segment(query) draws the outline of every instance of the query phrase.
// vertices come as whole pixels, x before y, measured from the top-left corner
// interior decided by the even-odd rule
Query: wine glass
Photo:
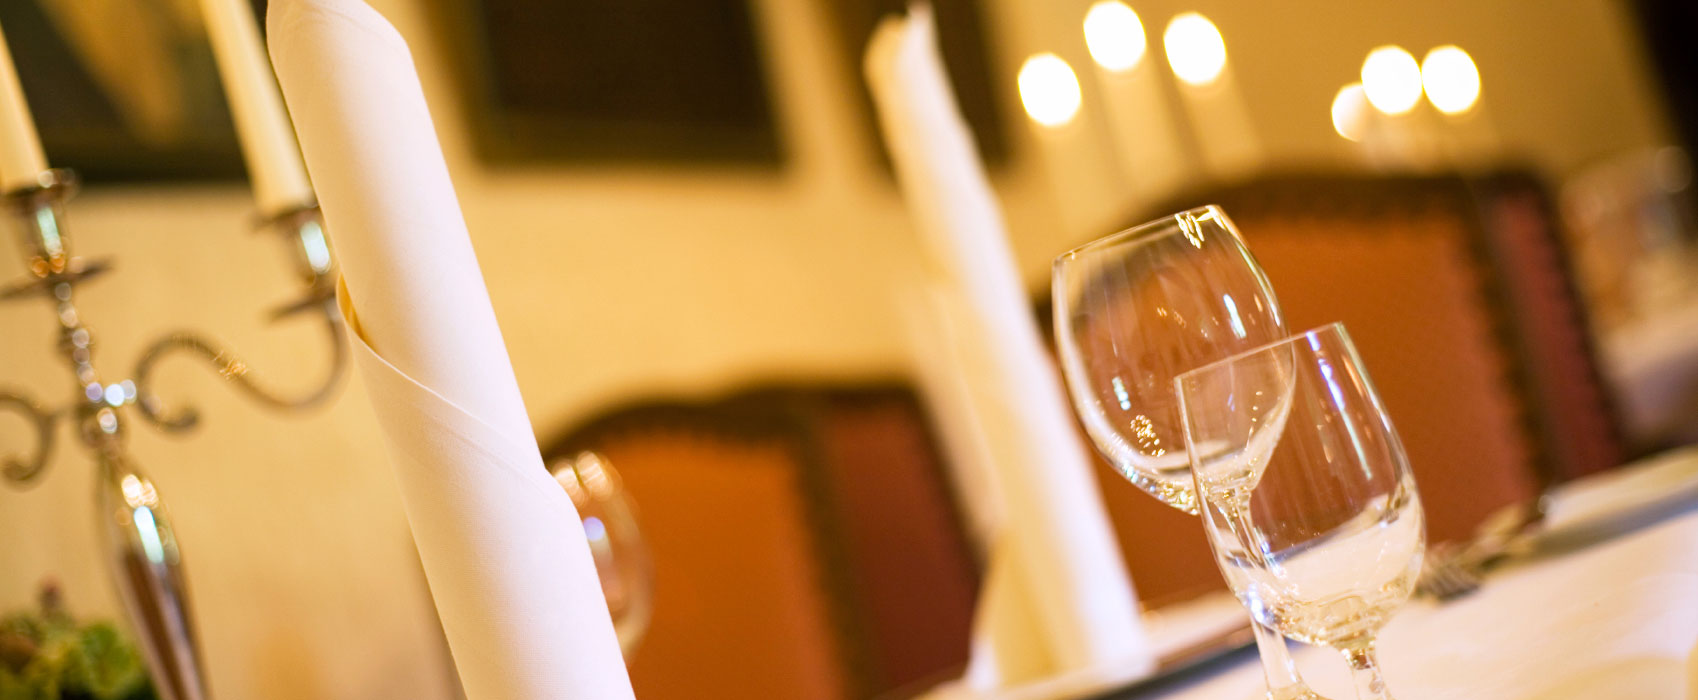
[[[1343,325],[1334,323],[1183,374],[1175,381],[1185,425],[1185,440],[1211,541],[1221,548],[1222,569],[1251,614],[1298,641],[1334,647],[1345,655],[1363,700],[1391,700],[1374,656],[1374,634],[1411,595],[1420,568],[1425,544],[1424,513],[1402,444]]]
[[[1054,263],[1053,302],[1059,355],[1076,410],[1095,445],[1127,479],[1164,502],[1192,514],[1198,513],[1189,465],[1183,446],[1172,381],[1182,372],[1286,336],[1279,306],[1269,283],[1228,217],[1216,206],[1207,206],[1166,217],[1098,240],[1059,256]]]
[[[623,654],[628,661],[647,630],[652,611],[653,577],[650,554],[636,520],[635,510],[618,474],[607,460],[594,452],[583,452],[550,465],[551,474],[570,496],[582,522],[600,582]]]
[[[1209,206],[1172,215],[1104,238],[1058,256],[1053,269],[1054,322],[1060,363],[1075,407],[1090,438],[1111,464],[1128,480],[1165,503],[1195,515],[1199,510],[1173,388],[1173,378],[1186,371],[1287,336],[1272,287],[1226,214],[1219,207]],[[1318,698],[1301,680],[1285,648],[1284,638],[1251,616],[1272,699],[1289,700]]]

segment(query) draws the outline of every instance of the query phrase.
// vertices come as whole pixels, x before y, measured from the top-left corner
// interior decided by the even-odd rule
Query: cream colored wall
[[[419,571],[372,416],[357,385],[325,414],[283,421],[237,399],[206,373],[174,364],[164,372],[172,397],[191,397],[204,412],[203,427],[188,439],[166,438],[140,424],[132,424],[131,454],[154,476],[171,509],[183,547],[213,689],[225,698],[444,697],[442,661]],[[241,346],[257,370],[279,380],[304,380],[324,363],[310,326],[267,329],[260,322],[260,309],[287,298],[290,282],[272,245],[244,234],[249,208],[234,188],[203,192],[173,191],[94,193],[77,200],[71,223],[84,255],[116,257],[119,271],[87,287],[79,305],[98,342],[96,358],[110,382],[124,375],[148,338],[180,326],[215,329]],[[0,494],[0,605],[9,610],[31,599],[35,585],[45,575],[60,580],[74,612],[109,615],[113,608],[92,515],[93,469],[67,429],[61,429],[58,456],[33,490]],[[0,366],[5,384],[26,386],[37,396],[62,401],[70,390],[67,370],[50,361],[52,317],[46,303],[10,304],[0,310]],[[8,417],[3,439],[9,451],[22,443],[23,434]],[[7,254],[6,270],[19,269]]]
[[[1505,152],[1555,174],[1566,173],[1598,157],[1670,139],[1625,1],[1543,2],[1539,0],[1441,0],[1389,4],[1328,0],[1289,4],[1162,0],[1161,5],[1176,10],[1191,6],[1211,14],[1226,35],[1234,66],[1271,158],[1298,161],[1350,155],[1353,147],[1333,133],[1328,110],[1337,89],[1356,80],[1362,59],[1374,46],[1400,44],[1420,59],[1432,47],[1457,43],[1472,54],[1482,74],[1482,106]],[[1279,108],[1282,99],[1289,99],[1293,108]]]
[[[474,160],[444,60],[417,2],[373,1],[411,39],[445,150],[533,419],[544,435],[607,404],[642,394],[711,392],[773,376],[857,377],[901,372],[902,348],[891,289],[914,252],[895,190],[874,167],[841,63],[817,3],[765,0],[757,2],[791,163],[783,173],[625,169],[490,170]],[[176,393],[195,399],[208,417],[189,439],[164,438],[144,426],[134,430],[133,450],[171,501],[187,556],[214,689],[224,698],[441,698],[448,693],[444,657],[370,410],[357,383],[326,414],[280,419],[245,403],[197,368],[168,368]],[[1347,164],[1360,161],[1331,130],[1327,106],[1370,46],[1397,41],[1420,53],[1436,43],[1463,43],[1482,66],[1488,108],[1507,149],[1559,174],[1601,155],[1667,139],[1618,5],[1610,0],[1441,2],[1395,5],[1322,0],[1300,3],[1136,1],[1153,35],[1174,11],[1201,8],[1220,24],[1261,143],[1280,161]],[[117,257],[120,272],[87,288],[81,307],[100,340],[100,363],[117,379],[151,335],[179,326],[215,329],[280,382],[304,382],[320,364],[314,336],[305,328],[263,326],[260,311],[288,296],[291,283],[273,244],[245,233],[250,208],[240,187],[123,189],[91,192],[74,202],[72,226],[82,255]],[[1033,142],[1011,93],[1005,96],[1011,130],[1026,157],[999,175],[1017,258],[1035,285],[1055,252],[1105,229],[1140,192],[1105,144],[1107,130],[1086,72],[1087,104],[1072,147],[1043,149]],[[21,605],[44,574],[61,579],[76,610],[105,614],[113,609],[93,543],[88,462],[63,431],[60,454],[37,488],[0,492],[0,609]],[[1088,71],[1076,23],[1087,3],[989,0],[997,69],[1009,77],[1029,52],[1053,49]],[[58,399],[67,391],[65,370],[50,359],[50,318],[43,304],[0,305],[0,381]],[[0,446],[24,441],[17,422],[0,417]],[[21,270],[5,245],[0,268],[7,277]]]

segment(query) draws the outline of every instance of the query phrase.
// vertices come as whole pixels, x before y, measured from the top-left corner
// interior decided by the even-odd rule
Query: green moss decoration
[[[43,587],[40,610],[12,613],[0,618],[0,700],[156,700],[143,660],[137,650],[111,624],[102,622],[79,626],[62,607],[56,588],[49,585]]]

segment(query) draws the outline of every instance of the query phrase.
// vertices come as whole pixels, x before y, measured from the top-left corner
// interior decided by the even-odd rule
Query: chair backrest
[[[864,698],[944,677],[965,664],[978,572],[934,445],[912,391],[899,387],[830,388],[794,386],[746,391],[725,399],[700,402],[646,402],[606,413],[552,442],[544,453],[551,458],[593,448],[621,472],[652,552],[656,577],[652,627],[629,665],[637,694],[645,698]]]
[[[1186,197],[1127,224],[1207,203],[1220,204],[1239,226],[1272,281],[1293,332],[1342,319],[1357,342],[1405,442],[1426,500],[1430,534],[1435,541],[1467,536],[1494,509],[1533,496],[1544,486],[1617,465],[1625,456],[1614,413],[1597,368],[1583,305],[1573,285],[1553,212],[1538,181],[1521,173],[1499,173],[1483,177],[1319,176],[1274,175]],[[1128,484],[1104,462],[1096,473],[1128,566],[1147,605],[1190,597],[1224,585],[1198,526]]]
[[[1212,195],[1235,220],[1272,281],[1293,331],[1342,319],[1360,347],[1410,453],[1426,501],[1431,537],[1441,540],[1465,536],[1493,509],[1530,497],[1546,485],[1616,465],[1623,457],[1619,433],[1595,364],[1581,303],[1574,291],[1544,192],[1534,178],[1514,173],[1479,177],[1294,176],[1265,178]]]
[[[1566,481],[1617,466],[1630,456],[1612,395],[1602,377],[1585,300],[1564,243],[1574,238],[1560,233],[1558,216],[1547,191],[1535,180],[1523,174],[1507,173],[1473,182],[1489,253],[1508,300],[1517,348],[1532,403],[1542,451],[1541,459],[1551,480]]]
[[[1513,360],[1499,336],[1499,321],[1482,292],[1488,281],[1474,254],[1467,226],[1454,213],[1413,203],[1411,209],[1337,210],[1331,215],[1292,215],[1288,212],[1227,205],[1274,285],[1292,332],[1342,320],[1358,347],[1407,448],[1428,516],[1428,535],[1436,540],[1465,537],[1491,511],[1536,494],[1540,478],[1531,468],[1534,446],[1523,418],[1526,407],[1515,388]]]
[[[879,691],[922,686],[946,679],[966,663],[968,642],[980,579],[980,570],[941,455],[917,397],[907,388],[834,390],[811,402],[807,412],[827,475],[828,499],[843,524],[839,531],[849,563],[850,594],[869,641],[874,684]]]
[[[1191,599],[1203,594],[1226,588],[1200,522],[1197,518],[1165,504],[1132,485],[1099,456],[1099,468],[1095,470],[1104,506],[1116,535],[1123,558],[1143,606],[1150,609]]]

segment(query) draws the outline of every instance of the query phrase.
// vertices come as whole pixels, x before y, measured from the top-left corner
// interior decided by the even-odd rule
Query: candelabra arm
[[[325,378],[308,392],[297,396],[282,393],[255,382],[248,364],[215,341],[190,332],[172,333],[153,343],[140,358],[133,375],[137,393],[137,406],[146,420],[165,432],[181,432],[193,428],[198,422],[199,412],[191,406],[174,411],[169,410],[153,390],[152,372],[157,364],[170,355],[187,353],[204,361],[236,385],[243,394],[272,409],[284,411],[301,411],[317,407],[332,397],[347,371],[349,352],[342,335],[344,323],[332,297],[318,300],[319,312],[331,344],[331,364]]]
[[[35,451],[23,457],[6,456],[1,472],[7,480],[20,485],[28,485],[42,472],[52,453],[54,442],[54,424],[57,414],[47,410],[38,403],[21,394],[0,390],[0,408],[18,413],[33,423],[37,433]]]

